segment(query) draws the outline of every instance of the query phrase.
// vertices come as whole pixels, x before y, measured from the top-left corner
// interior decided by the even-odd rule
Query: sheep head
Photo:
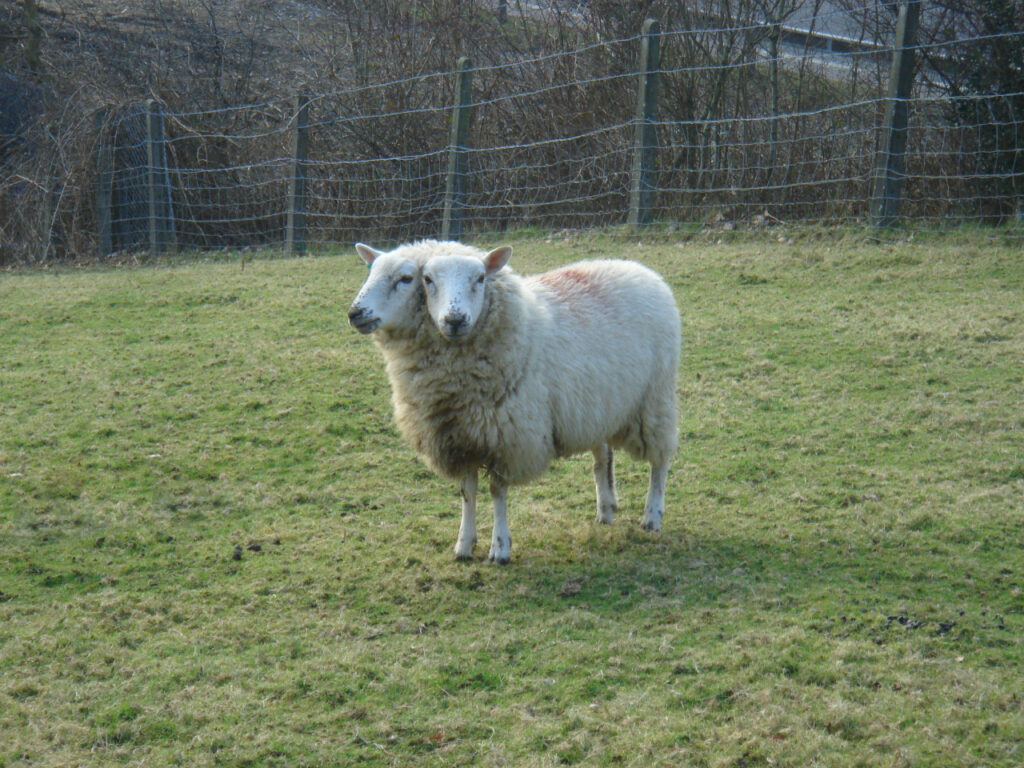
[[[362,243],[356,243],[356,250],[370,269],[370,273],[348,311],[349,322],[361,333],[368,334],[378,330],[390,332],[412,330],[420,319],[417,311],[422,302],[422,294],[419,264],[402,248],[389,252],[378,251]]]
[[[443,337],[449,340],[461,340],[471,335],[484,310],[488,277],[498,272],[507,264],[512,252],[511,246],[496,249],[481,257],[458,253],[438,254],[429,259],[423,266],[422,279],[425,290],[428,315]]]

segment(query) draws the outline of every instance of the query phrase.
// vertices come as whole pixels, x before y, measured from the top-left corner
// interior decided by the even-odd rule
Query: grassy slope
[[[511,497],[513,565],[457,564],[449,556],[458,526],[457,493],[422,468],[391,427],[387,381],[374,346],[345,326],[344,309],[365,273],[352,257],[0,276],[0,765],[405,765],[1012,766],[1024,762],[1024,598],[1024,414],[1024,306],[1020,246],[964,237],[895,246],[836,239],[625,246],[594,236],[567,243],[521,240],[514,261],[524,273],[593,254],[637,258],[663,271],[677,293],[684,317],[683,443],[672,475],[664,531],[655,537],[638,530],[646,471],[624,458],[618,468],[623,515],[613,527],[596,527],[588,459],[559,462],[544,480]]]

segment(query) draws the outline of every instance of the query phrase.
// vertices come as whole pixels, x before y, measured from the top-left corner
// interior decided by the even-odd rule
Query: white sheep
[[[592,450],[599,522],[611,523],[617,507],[611,449],[620,447],[651,463],[651,480],[642,525],[648,530],[660,530],[668,466],[677,442],[676,378],[680,344],[679,315],[670,289],[654,272],[634,262],[604,260],[583,262],[524,279],[505,267],[512,249],[503,247],[487,253],[456,243],[425,241],[384,254],[360,245],[359,252],[371,266],[371,275],[349,313],[354,325],[364,332],[372,332],[385,357],[399,429],[433,470],[460,481],[464,509],[454,555],[469,559],[476,541],[475,503],[479,468],[489,471],[495,518],[489,560],[507,564],[511,546],[506,513],[507,486],[527,482],[544,472],[554,458]],[[423,291],[417,287],[416,268],[422,274]]]

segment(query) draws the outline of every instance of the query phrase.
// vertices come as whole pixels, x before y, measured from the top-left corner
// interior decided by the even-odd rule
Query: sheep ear
[[[508,262],[512,254],[512,247],[508,246],[504,246],[493,250],[486,255],[484,262],[487,274],[492,274],[503,268]]]
[[[360,256],[369,267],[383,252],[377,250],[363,243],[356,243],[355,247]]]

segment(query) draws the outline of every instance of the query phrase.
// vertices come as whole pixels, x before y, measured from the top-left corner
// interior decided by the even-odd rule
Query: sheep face
[[[485,303],[488,277],[496,273],[506,265],[511,255],[511,247],[502,247],[492,251],[482,258],[461,254],[443,254],[432,257],[424,264],[422,279],[426,295],[427,309],[431,319],[444,338],[455,341],[469,337],[483,314]]]
[[[359,242],[355,248],[370,268],[370,273],[348,312],[349,321],[360,333],[367,334],[378,330],[392,332],[411,328],[417,320],[417,310],[423,301],[419,265],[412,259],[398,252],[381,252]]]

